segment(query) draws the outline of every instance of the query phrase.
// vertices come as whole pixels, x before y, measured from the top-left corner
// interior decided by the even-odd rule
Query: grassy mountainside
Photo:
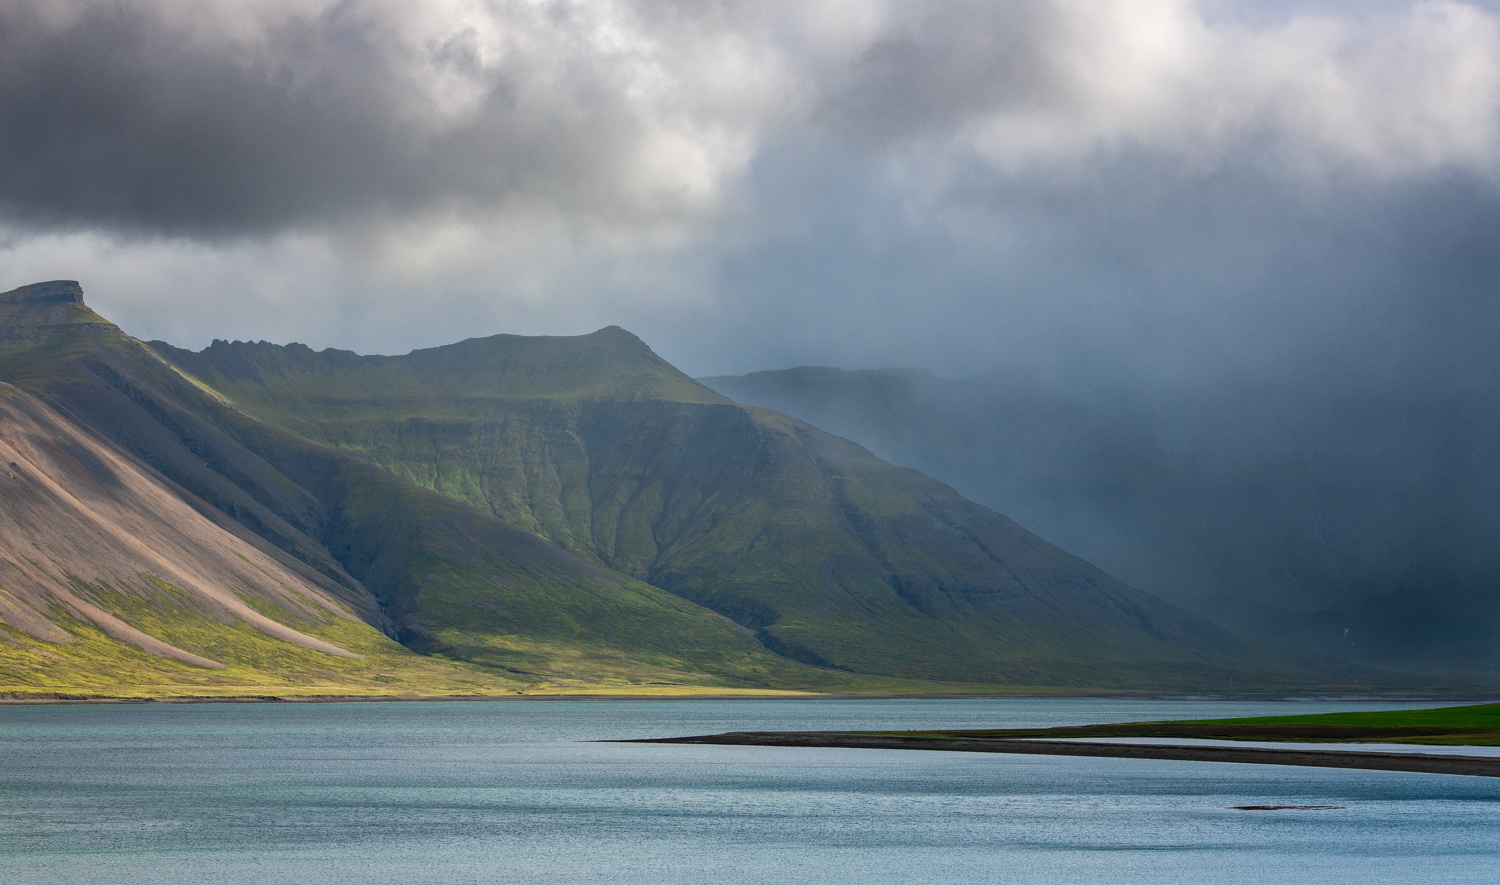
[[[443,495],[467,521],[490,518],[726,616],[784,658],[835,671],[990,684],[1186,689],[1368,683],[1372,676],[1351,667],[1311,676],[1310,661],[1288,660],[1124,585],[917,472],[891,467],[858,446],[773,412],[739,406],[682,375],[629,333],[614,327],[574,339],[496,336],[394,357],[368,357],[296,346],[219,342],[198,354],[152,343],[169,362],[226,397],[260,425],[383,468],[383,481],[400,481]],[[416,608],[391,614],[419,645],[452,629],[465,615],[424,595]],[[276,462],[265,434],[245,445]],[[390,605],[394,589],[365,580]],[[297,481],[312,489],[322,468]]]
[[[119,448],[13,385],[0,383],[0,694],[128,695],[492,693],[514,690],[523,684],[414,655],[370,625],[381,620],[375,601],[356,587],[341,585],[275,548]],[[64,386],[69,362],[145,353],[76,300],[76,293],[54,290],[31,302],[0,296],[0,362],[8,376],[40,390]]]

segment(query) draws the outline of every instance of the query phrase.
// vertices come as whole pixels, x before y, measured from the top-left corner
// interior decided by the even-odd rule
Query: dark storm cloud
[[[962,1],[910,5],[893,10],[894,21],[838,71],[827,72],[823,98],[813,118],[855,140],[880,144],[898,138],[948,132],[978,114],[1018,103],[1051,105],[1065,97],[1048,51],[1058,26],[1054,9],[1043,3],[994,4]]]
[[[1443,336],[1475,337],[1491,271],[1493,209],[1500,172],[1500,27],[1474,4],[1198,3],[1182,0],[715,3],[295,0],[257,4],[0,1],[0,233],[14,274],[96,276],[89,291],[137,327],[191,344],[232,333],[221,322],[255,322],[255,335],[394,352],[471,333],[475,322],[500,331],[573,331],[624,322],[695,371],[731,371],[802,362],[925,365],[952,372],[1015,364],[1082,377],[1126,371],[1163,381],[1386,355],[1405,372]],[[186,276],[225,294],[220,308],[177,304],[161,282]]]
[[[437,182],[415,180],[408,164],[433,146],[421,144],[417,133],[390,129],[385,106],[404,100],[364,28],[336,16],[286,27],[271,40],[298,67],[318,69],[304,74],[291,65],[278,69],[257,60],[242,65],[209,47],[196,46],[183,29],[164,26],[145,9],[124,4],[92,5],[64,27],[46,28],[36,4],[9,3],[0,8],[0,100],[0,200],[13,219],[43,225],[138,227],[173,232],[263,231],[384,200],[397,201]]]
[[[504,3],[482,5],[474,24],[490,28],[486,37],[457,14],[437,23],[389,4],[350,2],[269,7],[265,17],[230,23],[225,6],[133,3],[38,4],[5,0],[0,8],[0,209],[14,225],[211,236],[343,223],[365,214],[486,210],[515,201],[545,201],[578,213],[630,215],[646,203],[656,213],[693,200],[691,169],[641,170],[643,146],[673,124],[653,117],[681,112],[672,94],[658,104],[652,78],[671,80],[673,71],[642,71],[632,34],[600,34],[611,25],[584,5]],[[693,121],[710,126],[719,118],[755,114],[722,94],[722,103]]]
[[[1142,383],[1196,386],[1235,376],[1282,377],[1316,374],[1321,384],[1480,383],[1492,366],[1500,272],[1500,190],[1485,176],[1452,170],[1396,181],[1325,185],[1311,198],[1301,184],[1241,166],[1181,180],[1170,161],[1122,158],[1096,171],[1086,194],[1050,183],[983,185],[943,205],[944,224],[913,224],[901,192],[874,193],[859,187],[859,175],[828,187],[813,223],[817,237],[767,241],[725,262],[720,283],[746,318],[738,333],[747,354],[743,369],[815,363],[860,367],[909,365],[962,374],[1001,366],[1085,384],[1129,375]],[[752,321],[758,315],[783,317],[775,326]]]
[[[708,343],[723,369],[819,361],[851,366],[922,365],[957,373],[1001,364],[1089,377],[1134,373],[1154,382],[1188,383],[1243,372],[1298,373],[1315,364],[1349,373],[1429,371],[1423,360],[1455,363],[1448,337],[1474,338],[1490,299],[1496,231],[1500,58],[1494,18],[1477,7],[1457,4],[1385,5],[1366,18],[1330,18],[1338,4],[1287,6],[1249,29],[1220,5],[1217,26],[1194,3],[946,3],[903,4],[856,50],[800,68],[815,85],[803,123],[766,133],[752,167],[749,190],[762,232],[720,259],[715,283],[739,321],[734,351]]]

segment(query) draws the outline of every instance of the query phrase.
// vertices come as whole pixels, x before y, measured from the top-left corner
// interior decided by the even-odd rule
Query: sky
[[[725,374],[802,365],[922,367],[944,375],[1022,371],[1068,384],[1190,386],[1263,378],[1358,386],[1492,387],[1500,276],[1500,2],[1142,0],[629,2],[625,0],[264,0],[255,4],[166,0],[0,0],[0,289],[51,278],[80,279],[90,304],[134,335],[197,349],[220,337],[397,353],[492,333],[577,334],[619,323],[692,375]]]

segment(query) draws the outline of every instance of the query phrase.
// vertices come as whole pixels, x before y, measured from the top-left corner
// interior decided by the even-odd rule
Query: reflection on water
[[[918,752],[587,743],[599,739],[743,730],[1033,727],[1094,722],[1377,709],[1382,704],[1009,700],[893,701],[675,701],[0,707],[0,881],[7,883],[533,883],[681,883],[1174,882],[1500,882],[1500,780],[1452,776],[1201,763]]]

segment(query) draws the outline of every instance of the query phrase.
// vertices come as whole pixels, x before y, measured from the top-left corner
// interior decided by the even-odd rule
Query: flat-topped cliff
[[[40,282],[19,287],[0,294],[0,304],[28,304],[83,303],[83,292],[79,282],[71,280],[53,280],[55,281]]]

